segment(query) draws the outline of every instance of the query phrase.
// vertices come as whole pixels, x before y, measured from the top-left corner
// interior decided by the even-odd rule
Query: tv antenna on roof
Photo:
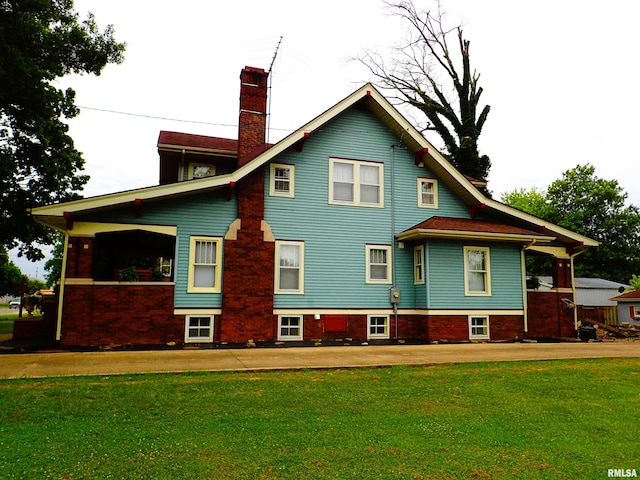
[[[268,70],[268,95],[267,118],[267,134],[266,143],[269,143],[270,125],[271,100],[272,79],[271,74],[280,46],[282,42],[283,36],[280,36],[276,47],[274,53],[271,63]]]

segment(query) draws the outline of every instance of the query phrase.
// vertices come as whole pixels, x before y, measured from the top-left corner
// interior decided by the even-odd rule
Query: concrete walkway
[[[470,362],[538,360],[588,358],[607,358],[640,357],[640,341],[618,341],[598,343],[531,343],[367,346],[216,349],[197,349],[146,351],[65,352],[0,354],[0,378],[5,378],[95,375],[109,375],[135,373],[159,373],[201,371],[236,371],[365,367],[400,365],[421,365]]]

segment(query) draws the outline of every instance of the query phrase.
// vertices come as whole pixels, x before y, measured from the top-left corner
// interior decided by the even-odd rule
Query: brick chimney
[[[219,327],[219,340],[229,342],[246,342],[251,339],[261,341],[274,339],[276,318],[273,313],[275,243],[269,227],[264,220],[265,165],[240,180],[234,189],[237,200],[237,218],[225,237],[224,255],[222,315]],[[253,67],[245,67],[241,74],[240,104],[238,142],[238,168],[255,158],[256,150],[265,146],[268,71]]]
[[[261,68],[245,67],[241,73],[239,128],[238,137],[238,168],[248,162],[247,155],[265,144],[267,107],[267,85],[268,73]]]

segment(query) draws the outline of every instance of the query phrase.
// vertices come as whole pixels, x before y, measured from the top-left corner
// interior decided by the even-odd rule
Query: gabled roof
[[[271,147],[260,153],[232,173],[195,180],[150,187],[96,197],[65,203],[35,208],[31,212],[34,218],[42,223],[62,229],[66,226],[62,218],[64,213],[84,212],[139,201],[153,200],[204,191],[233,185],[286,150],[302,143],[317,130],[349,108],[358,105],[368,109],[382,121],[391,131],[395,133],[415,156],[416,163],[423,163],[463,201],[474,208],[479,207],[499,214],[511,220],[528,225],[535,229],[544,228],[548,235],[543,237],[547,240],[553,237],[566,244],[585,246],[598,246],[598,242],[486,197],[462,174],[433,147],[372,84],[368,83]]]
[[[511,225],[483,220],[434,216],[396,235],[399,240],[416,240],[426,238],[470,238],[500,241],[516,241],[520,242],[551,241],[554,237]]]
[[[610,300],[614,301],[623,302],[640,302],[640,290],[634,290],[611,298]]]

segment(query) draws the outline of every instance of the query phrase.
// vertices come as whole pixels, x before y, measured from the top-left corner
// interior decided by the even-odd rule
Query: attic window
[[[209,177],[215,175],[215,165],[202,163],[190,163],[189,166],[188,179],[196,179]]]
[[[418,206],[421,208],[438,208],[438,182],[434,179],[418,178]]]
[[[270,195],[275,196],[294,197],[294,178],[295,168],[293,165],[275,164],[270,164]]]

